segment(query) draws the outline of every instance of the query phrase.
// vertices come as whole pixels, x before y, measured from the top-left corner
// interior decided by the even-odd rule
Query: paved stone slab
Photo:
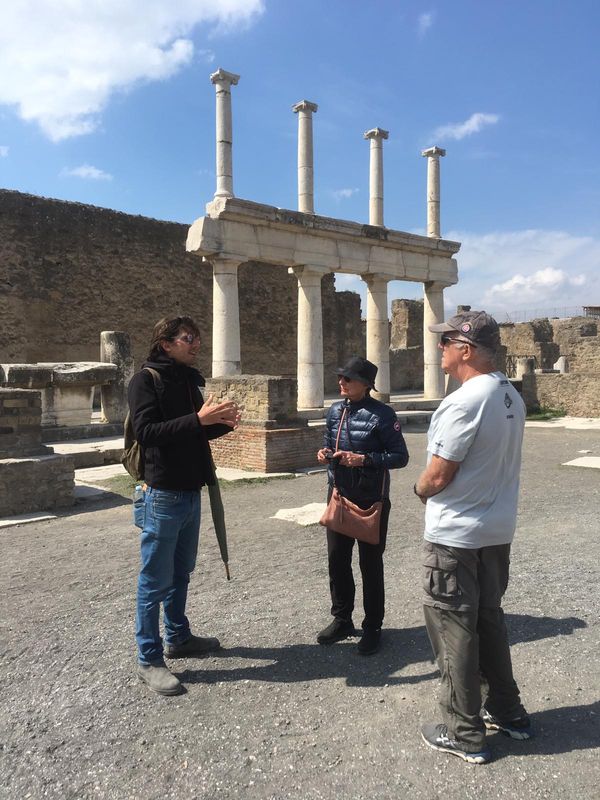
[[[326,503],[310,503],[300,507],[283,509],[278,510],[271,518],[276,519],[280,519],[296,523],[303,526],[313,525],[318,523],[326,507]]]
[[[563,462],[563,466],[568,466],[590,468],[600,469],[600,457],[587,456],[583,456],[564,463]]]
[[[563,427],[567,429],[576,430],[600,430],[600,418],[583,418],[566,416],[564,417],[559,417],[544,421],[538,421],[532,420],[526,422],[526,427],[537,428],[559,428]]]

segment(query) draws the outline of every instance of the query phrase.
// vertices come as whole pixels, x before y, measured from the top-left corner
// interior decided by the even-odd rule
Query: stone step
[[[86,425],[68,426],[42,426],[42,441],[45,443],[73,441],[84,439],[114,438],[123,435],[123,423],[102,423],[93,421]]]
[[[123,449],[123,437],[112,437],[110,438],[90,438],[71,441],[51,441],[46,444],[52,447],[57,454],[68,455],[74,459],[75,469],[89,468],[118,463]]]

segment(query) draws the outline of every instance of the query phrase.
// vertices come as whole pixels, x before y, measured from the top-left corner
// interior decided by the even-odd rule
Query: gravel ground
[[[233,580],[227,583],[211,529],[203,529],[200,561],[191,585],[189,612],[196,632],[220,636],[224,649],[216,656],[172,662],[187,691],[174,699],[153,695],[136,679],[132,621],[138,553],[137,534],[130,521],[130,507],[120,499],[84,507],[58,519],[0,531],[1,551],[0,798],[25,798],[189,798],[302,799],[411,797],[417,800],[487,798],[600,798],[599,610],[600,542],[598,521],[599,471],[559,466],[585,448],[600,456],[600,431],[526,430],[522,499],[509,588],[505,603],[512,638],[515,673],[539,736],[530,742],[514,742],[497,733],[488,737],[496,759],[488,766],[474,766],[431,750],[420,741],[419,724],[436,718],[437,671],[432,662],[419,599],[422,508],[410,489],[424,461],[425,436],[416,432],[407,435],[412,464],[394,476],[389,542],[386,556],[387,612],[384,646],[379,654],[367,658],[357,655],[355,638],[327,649],[316,644],[315,634],[329,619],[325,542],[320,526],[303,527],[269,518],[278,510],[324,499],[324,475],[225,488]]]

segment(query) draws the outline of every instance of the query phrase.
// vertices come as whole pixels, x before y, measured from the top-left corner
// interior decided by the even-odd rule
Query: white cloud
[[[500,115],[480,112],[476,112],[464,122],[460,123],[450,123],[440,127],[435,130],[433,135],[434,139],[443,140],[447,139],[460,140],[482,130],[486,126],[495,124],[500,120]]]
[[[9,147],[7,146],[0,146],[0,158],[8,157],[9,151]]]
[[[418,24],[418,32],[419,38],[422,38],[433,24],[435,17],[435,12],[427,12],[429,13],[424,13],[419,16],[417,26]]]
[[[600,265],[600,240],[583,236],[575,236],[565,231],[535,230],[496,232],[481,235],[454,231],[446,233],[446,238],[462,242],[462,247],[457,256],[459,271],[459,283],[446,291],[448,307],[453,309],[458,304],[470,304],[497,313],[501,320],[513,311],[541,309],[549,312],[588,304],[594,292],[594,277]]]
[[[358,188],[340,188],[342,189],[332,190],[332,194],[334,198],[338,201],[342,199],[348,199],[360,191]]]
[[[113,179],[112,175],[91,165],[86,164],[73,168],[64,168],[59,175],[62,177],[75,177],[83,179],[111,181]]]
[[[179,0],[175,3],[164,0],[13,0],[3,6],[0,34],[0,104],[14,106],[22,120],[38,123],[45,134],[54,141],[91,132],[98,126],[100,114],[115,91],[128,89],[139,82],[167,79],[192,61],[195,46],[189,36],[199,23],[210,24],[221,32],[240,24],[246,24],[263,11],[263,0]],[[211,62],[215,53],[201,49],[197,55]]]

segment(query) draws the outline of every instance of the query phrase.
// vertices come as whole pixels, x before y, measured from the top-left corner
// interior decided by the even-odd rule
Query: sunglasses
[[[189,345],[191,345],[196,342],[200,342],[200,337],[190,334],[182,334],[181,336],[175,337],[173,341],[180,341]]]
[[[446,335],[442,335],[440,340],[442,345],[445,346],[452,342],[456,343],[467,344],[475,348],[477,347],[472,342],[456,338],[451,337]]]
[[[347,377],[343,375],[338,375],[338,381],[341,381],[345,383],[349,383],[352,382],[353,379]]]

